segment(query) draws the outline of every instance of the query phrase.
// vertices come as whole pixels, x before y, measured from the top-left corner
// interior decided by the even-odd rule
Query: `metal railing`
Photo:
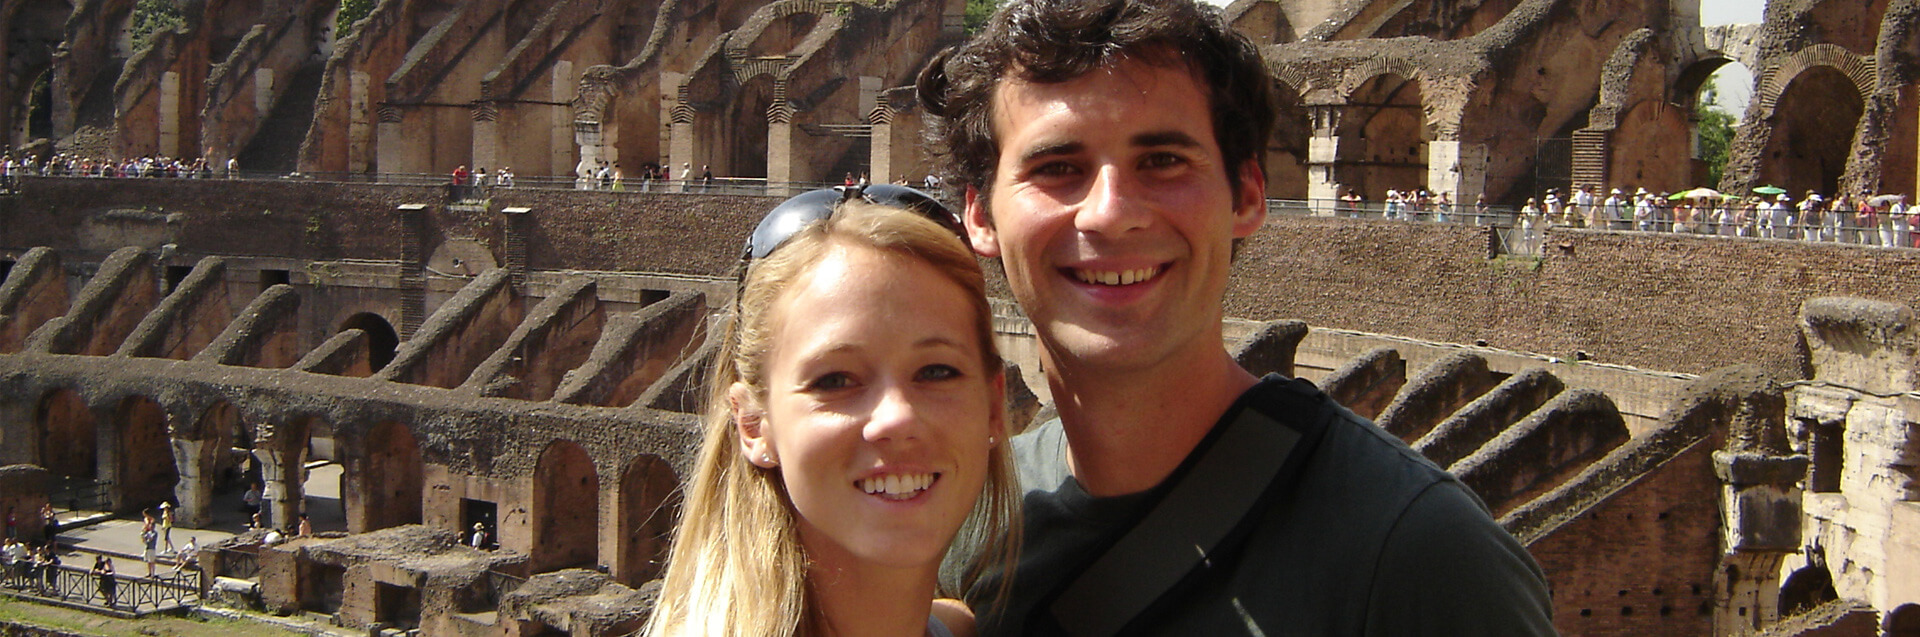
[[[255,545],[248,548],[228,547],[214,549],[215,555],[207,562],[217,564],[217,569],[212,575],[237,579],[252,579],[257,576],[260,568],[259,553],[260,549]]]
[[[490,569],[486,571],[487,581],[487,600],[489,607],[498,608],[503,600],[528,581],[524,578]]]
[[[0,584],[17,593],[71,603],[123,611],[142,612],[173,606],[198,604],[201,598],[203,575],[196,570],[158,572],[154,577],[137,577],[117,574],[97,573],[84,569],[63,565],[12,564],[7,566],[4,579]]]
[[[64,507],[69,511],[93,511],[106,510],[110,501],[109,494],[112,482],[83,478],[59,477],[49,490],[48,501],[59,507]]]

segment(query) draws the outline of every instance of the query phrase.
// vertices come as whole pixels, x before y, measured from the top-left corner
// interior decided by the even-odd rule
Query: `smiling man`
[[[945,151],[945,182],[965,192],[965,223],[978,253],[999,258],[1015,296],[1039,335],[1042,362],[1060,418],[1015,439],[1027,514],[1024,548],[1006,600],[995,599],[992,577],[969,594],[991,635],[1117,634],[1516,635],[1553,633],[1544,577],[1522,547],[1494,523],[1480,500],[1448,474],[1300,380],[1255,377],[1234,362],[1222,344],[1222,302],[1236,242],[1257,232],[1265,218],[1263,152],[1274,115],[1269,78],[1253,46],[1226,27],[1215,9],[1186,0],[1016,0],[1003,7],[975,39],[934,59],[919,80],[922,103],[935,117],[932,146]]]

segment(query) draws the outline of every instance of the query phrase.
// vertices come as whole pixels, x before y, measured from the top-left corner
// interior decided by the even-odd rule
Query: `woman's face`
[[[991,438],[1002,438],[1003,374],[984,368],[974,309],[962,288],[919,260],[887,255],[866,247],[835,246],[772,305],[763,401],[744,385],[735,385],[732,396],[745,454],[759,467],[778,467],[797,514],[802,542],[816,565],[838,569],[860,564],[894,567],[936,566],[977,499],[986,479]]]

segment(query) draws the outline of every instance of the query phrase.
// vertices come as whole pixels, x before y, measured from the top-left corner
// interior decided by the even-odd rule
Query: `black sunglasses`
[[[805,192],[790,198],[769,211],[747,240],[742,256],[743,261],[764,258],[809,224],[825,219],[843,202],[859,199],[872,203],[913,211],[953,231],[965,241],[966,234],[957,217],[930,194],[910,187],[888,184],[876,184],[865,186],[842,186]]]

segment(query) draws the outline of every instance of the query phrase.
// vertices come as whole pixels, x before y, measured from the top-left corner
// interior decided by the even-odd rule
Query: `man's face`
[[[1227,167],[1214,134],[1206,95],[1186,70],[1126,61],[1066,82],[1043,85],[1006,79],[995,92],[993,126],[1001,147],[989,196],[968,190],[966,224],[980,254],[1001,257],[1012,290],[1037,329],[1053,366],[1112,372],[1138,371],[1220,350],[1221,301],[1230,268],[1233,239],[1251,236],[1265,219],[1264,176],[1255,161]],[[1229,185],[1229,170],[1239,171],[1240,188]]]

